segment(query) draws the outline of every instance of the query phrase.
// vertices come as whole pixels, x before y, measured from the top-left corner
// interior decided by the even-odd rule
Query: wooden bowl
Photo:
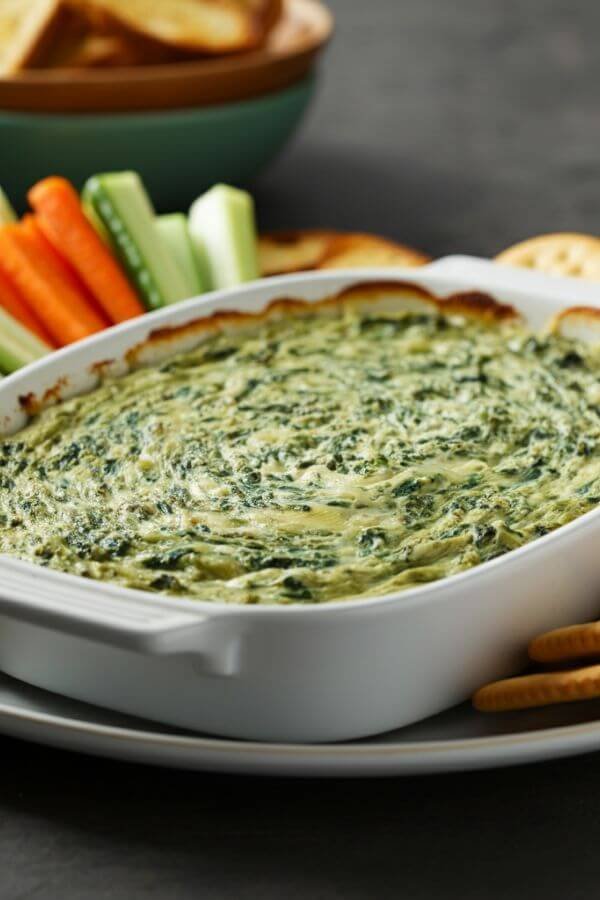
[[[281,20],[271,31],[264,46],[255,51],[221,57],[149,66],[88,70],[78,69],[32,70],[10,78],[0,79],[0,109],[5,110],[50,113],[91,113],[175,109],[212,105],[243,100],[286,88],[305,77],[332,34],[333,20],[331,13],[319,0],[284,0],[284,10]]]

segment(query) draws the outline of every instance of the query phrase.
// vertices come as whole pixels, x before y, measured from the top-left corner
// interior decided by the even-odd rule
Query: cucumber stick
[[[192,237],[200,253],[206,254],[212,289],[231,287],[259,277],[256,230],[253,199],[249,193],[229,186],[220,184],[215,186],[195,201],[190,210],[189,225]]]
[[[83,201],[101,222],[114,249],[148,309],[155,309],[186,299],[188,291],[184,276],[161,239],[155,223],[155,212],[140,177],[134,172],[129,171],[92,176],[84,186]]]
[[[0,225],[4,225],[12,223],[17,220],[17,216],[4,190],[0,186]]]
[[[50,353],[52,348],[38,338],[2,309],[0,309],[0,372],[8,374]]]
[[[188,291],[188,297],[196,296],[205,290],[205,285],[189,231],[187,218],[182,212],[159,216],[156,220],[156,226],[165,245],[185,278]]]
[[[82,197],[82,210],[90,223],[104,243],[112,250],[114,250],[110,236],[96,212],[94,207],[89,198]]]

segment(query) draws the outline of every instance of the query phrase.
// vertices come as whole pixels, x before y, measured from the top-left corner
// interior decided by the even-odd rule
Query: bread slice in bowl
[[[259,46],[266,34],[272,0],[126,0],[73,0],[79,9],[103,19],[106,28],[111,25],[118,30],[124,30],[138,37],[181,52],[194,53],[217,54],[246,50]]]
[[[42,65],[61,31],[70,22],[73,12],[63,0],[0,0],[0,77],[12,76],[25,69]]]

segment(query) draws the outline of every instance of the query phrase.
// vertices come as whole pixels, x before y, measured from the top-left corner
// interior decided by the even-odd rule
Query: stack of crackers
[[[209,55],[227,54],[255,49],[263,44],[270,30],[281,16],[281,0],[0,0],[0,76],[11,76],[32,68],[82,68],[152,64]]]
[[[552,671],[545,671],[502,680],[482,687],[474,696],[473,703],[476,709],[483,712],[500,712],[595,698],[600,697],[600,664],[582,666],[582,661],[591,657],[600,658],[600,621],[558,629],[539,636],[530,643],[528,650],[532,662],[552,667]],[[564,664],[575,667],[562,670],[556,668]]]

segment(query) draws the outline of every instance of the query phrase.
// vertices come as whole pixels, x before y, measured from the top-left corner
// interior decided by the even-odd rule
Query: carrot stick
[[[67,290],[74,303],[74,307],[81,319],[95,326],[101,323],[103,329],[112,324],[101,308],[97,306],[96,302],[78,276],[60,256],[54,248],[47,240],[36,223],[30,221],[19,224],[19,231],[34,261],[51,271],[51,277],[58,279]]]
[[[21,224],[23,229],[37,245],[40,249],[40,253],[51,257],[56,268],[60,270],[62,276],[77,290],[83,293],[89,301],[91,305],[96,306],[95,300],[76,272],[59,252],[55,248],[53,244],[48,240],[35,215],[27,212],[21,219]]]
[[[78,194],[66,179],[55,176],[42,180],[29,191],[28,198],[37,215],[39,223],[48,239],[77,272],[112,322],[121,322],[144,313],[145,309],[116,260],[94,229],[83,212]]]
[[[84,297],[87,303],[91,307],[108,327],[113,324],[77,273],[48,240],[35,215],[26,213],[21,220],[22,231],[27,234],[36,248],[36,255],[46,259],[53,264],[54,268],[58,270],[63,279],[69,283],[73,289]]]
[[[62,345],[74,342],[103,329],[106,325],[93,309],[89,307],[84,297],[65,281],[54,266],[51,258],[45,256],[18,223],[0,228],[0,257],[4,269],[58,345]]]
[[[22,325],[47,343],[52,344],[53,343],[48,333],[27,304],[20,293],[13,285],[7,275],[0,268],[0,306],[14,318],[19,321]]]
[[[30,220],[19,224],[18,230],[33,261],[48,271],[50,277],[61,283],[63,290],[66,289],[76,312],[82,320],[95,327],[100,324],[104,328],[108,327],[111,323],[100,308],[99,309],[85,286],[81,284],[76,272],[71,271],[67,263],[61,259],[55,249],[48,242],[35,224]]]

